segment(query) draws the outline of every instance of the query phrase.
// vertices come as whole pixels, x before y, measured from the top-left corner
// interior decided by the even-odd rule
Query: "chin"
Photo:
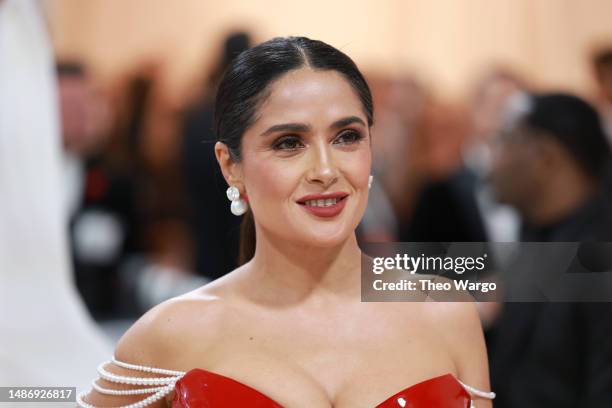
[[[300,229],[301,241],[305,242],[309,245],[324,248],[329,248],[341,245],[354,234],[355,228],[349,228],[345,223],[338,223],[334,225],[331,224],[323,227],[306,228]]]

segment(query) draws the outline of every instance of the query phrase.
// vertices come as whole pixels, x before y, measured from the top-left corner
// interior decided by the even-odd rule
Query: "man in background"
[[[563,94],[523,95],[513,100],[507,113],[507,123],[494,148],[491,182],[497,199],[516,208],[522,218],[521,240],[545,242],[578,241],[612,241],[612,210],[609,192],[603,188],[610,152],[596,110],[584,101],[572,95]],[[586,408],[608,408],[612,402],[612,303],[533,302],[529,303],[505,302],[493,333],[488,336],[492,385],[497,394],[495,408],[577,407]]]
[[[57,64],[63,149],[64,203],[70,226],[70,240],[74,272],[77,286],[90,312],[97,321],[131,314],[136,307],[129,304],[127,293],[120,280],[119,271],[123,264],[141,253],[143,249],[140,240],[141,227],[138,214],[136,181],[132,176],[113,164],[107,152],[110,136],[111,119],[110,110],[106,102],[95,90],[86,68],[77,61],[63,61]]]
[[[612,236],[611,211],[608,193],[605,184],[610,154],[597,112],[586,102],[574,96],[563,94],[550,94],[530,96],[524,94],[514,100],[515,116],[504,130],[497,141],[491,179],[496,197],[500,202],[512,205],[518,210],[523,220],[521,241],[559,241],[610,240]]]

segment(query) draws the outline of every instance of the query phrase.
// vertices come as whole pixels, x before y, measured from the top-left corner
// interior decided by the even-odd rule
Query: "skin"
[[[269,96],[259,108],[257,120],[243,137],[241,163],[232,162],[224,145],[218,143],[214,149],[226,180],[247,195],[256,220],[257,244],[254,258],[242,267],[195,291],[163,303],[145,314],[120,340],[115,354],[118,359],[135,363],[185,371],[197,366],[225,375],[256,388],[284,406],[317,408],[372,407],[408,386],[441,374],[452,373],[466,383],[485,390],[489,389],[486,355],[482,333],[475,306],[470,302],[454,303],[415,302],[397,303],[360,303],[360,263],[362,255],[355,238],[355,229],[366,207],[371,162],[370,135],[365,114],[356,93],[339,73],[304,68],[286,74],[271,85]],[[302,195],[343,190],[350,195],[343,212],[333,219],[318,219],[295,203]],[[125,404],[139,399],[105,397],[93,391],[88,398],[99,403]],[[304,129],[261,135],[273,125],[299,122]],[[271,148],[279,139],[288,135],[294,139],[280,150]],[[331,125],[347,117],[356,119],[337,128]],[[478,399],[477,408],[490,408],[491,402]],[[363,138],[350,137],[346,132],[358,132]],[[128,372],[120,368],[109,367],[113,372]]]
[[[493,188],[499,201],[514,206],[528,223],[535,226],[543,226],[552,224],[570,215],[584,204],[595,192],[597,187],[596,182],[583,171],[571,155],[552,135],[519,124],[509,131],[503,139],[498,141],[494,151],[491,178]]]
[[[61,75],[58,82],[63,144],[66,151],[80,157],[87,157],[96,151],[106,142],[105,137],[107,133],[106,123],[110,122],[108,117],[109,112],[102,98],[94,90],[86,77]]]
[[[528,137],[527,130],[517,127],[501,136],[495,141],[493,152],[493,165],[491,175],[491,179],[497,199],[501,202],[509,204],[521,209],[528,206],[531,199],[545,181],[542,177],[544,163],[542,162],[541,145],[533,138]]]

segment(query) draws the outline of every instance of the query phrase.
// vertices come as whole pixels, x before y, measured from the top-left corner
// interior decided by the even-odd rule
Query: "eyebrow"
[[[334,129],[344,127],[354,123],[358,123],[364,126],[366,126],[365,122],[360,118],[356,116],[350,116],[338,120],[329,127]]]
[[[312,129],[309,125],[300,123],[286,123],[275,125],[269,128],[260,135],[263,136],[273,133],[278,132],[291,132],[302,133],[307,132]],[[360,118],[356,116],[350,116],[338,120],[331,124],[330,127],[332,129],[336,129],[347,126],[354,123],[358,123],[364,126],[366,126],[365,122]]]

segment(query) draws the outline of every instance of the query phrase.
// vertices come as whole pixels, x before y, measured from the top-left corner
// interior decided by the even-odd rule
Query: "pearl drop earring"
[[[373,175],[370,175],[369,178],[368,185],[368,187],[370,190],[373,182]]]
[[[227,197],[231,202],[230,209],[233,215],[239,216],[244,214],[248,209],[248,203],[244,200],[240,198],[240,192],[238,188],[234,186],[230,186],[226,192]]]

